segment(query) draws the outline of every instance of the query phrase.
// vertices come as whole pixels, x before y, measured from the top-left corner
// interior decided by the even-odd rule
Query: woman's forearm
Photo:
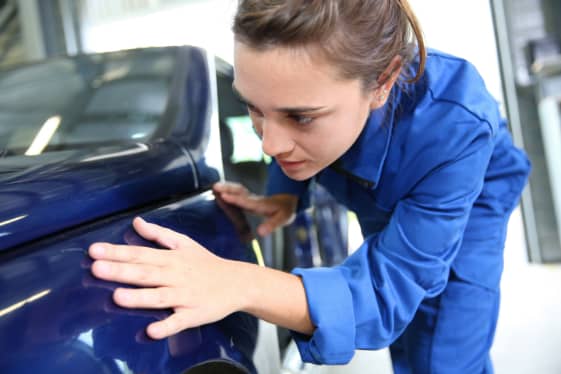
[[[242,311],[249,313],[259,318],[280,326],[308,335],[312,334],[315,328],[311,323],[305,290],[301,278],[292,274],[243,262],[230,261],[232,272],[239,283],[238,291],[243,299],[242,305]]]

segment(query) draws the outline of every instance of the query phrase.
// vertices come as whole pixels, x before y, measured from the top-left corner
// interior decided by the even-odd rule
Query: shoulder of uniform
[[[476,68],[467,60],[435,50],[428,50],[426,68],[423,78],[428,98],[433,103],[428,110],[436,112],[442,118],[454,122],[473,122],[488,126],[492,134],[497,132],[500,121],[500,115],[497,102],[488,91],[482,78]]]

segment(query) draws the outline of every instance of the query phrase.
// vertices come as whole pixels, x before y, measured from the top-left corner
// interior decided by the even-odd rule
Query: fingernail
[[[116,291],[115,289],[114,296],[115,300],[119,303],[125,303],[125,304],[131,301],[130,295],[125,291],[127,290],[118,289]]]
[[[160,326],[156,325],[149,325],[147,328],[147,333],[151,338],[156,339],[160,339],[161,334],[161,330]]]
[[[96,270],[94,271],[100,275],[107,275],[109,274],[111,269],[111,265],[105,262],[95,261],[91,268]]]
[[[91,246],[89,251],[90,255],[94,255],[101,256],[105,253],[105,247],[99,244],[95,244]]]

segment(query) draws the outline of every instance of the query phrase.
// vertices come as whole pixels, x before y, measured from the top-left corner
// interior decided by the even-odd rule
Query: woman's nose
[[[271,120],[263,121],[262,126],[262,148],[264,153],[272,157],[276,157],[281,154],[290,153],[294,147],[294,142],[289,133],[288,129],[284,128],[283,125]]]

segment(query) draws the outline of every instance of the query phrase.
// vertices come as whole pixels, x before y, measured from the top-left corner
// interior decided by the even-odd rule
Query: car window
[[[174,54],[170,51],[159,50],[145,52],[135,51],[57,59],[7,70],[0,72],[0,156],[33,156],[50,152],[78,148],[87,144],[103,144],[119,142],[146,141],[158,128],[166,110],[174,66]]]
[[[222,60],[216,59],[219,112],[223,147],[223,155],[226,163],[236,164],[250,162],[263,162],[268,163],[271,159],[262,152],[261,141],[255,131],[247,110],[246,105],[239,100],[232,90],[233,75],[231,66]]]
[[[265,191],[267,172],[267,165],[271,160],[263,153],[261,141],[256,134],[250,119],[246,105],[239,100],[232,90],[233,76],[232,67],[224,61],[216,59],[218,101],[219,111],[222,156],[225,178],[230,181],[240,182],[252,191],[262,195]]]

